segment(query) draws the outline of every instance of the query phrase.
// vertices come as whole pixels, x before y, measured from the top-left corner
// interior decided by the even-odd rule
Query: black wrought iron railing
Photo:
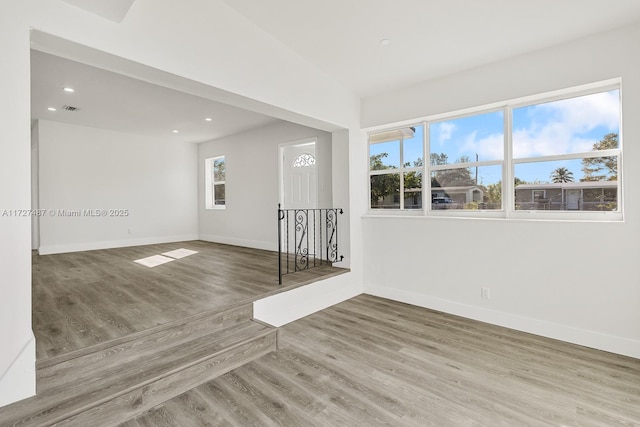
[[[329,265],[343,260],[343,256],[339,254],[338,237],[338,218],[344,211],[340,208],[312,209],[282,209],[278,204],[278,250],[279,284],[282,284],[282,277],[287,274],[309,269],[324,265]]]

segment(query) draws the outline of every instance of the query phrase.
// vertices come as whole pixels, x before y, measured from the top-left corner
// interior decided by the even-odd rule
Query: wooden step
[[[221,311],[214,311],[202,313],[121,338],[58,356],[45,359],[37,362],[37,389],[38,393],[46,392],[51,386],[60,385],[81,375],[85,372],[96,372],[96,365],[107,365],[111,363],[124,363],[138,359],[152,353],[159,351],[164,347],[182,343],[223,329],[251,319],[253,315],[253,304],[244,304]]]
[[[99,349],[95,352],[82,354],[53,363],[47,362],[38,367],[38,395],[0,409],[0,425],[41,426],[57,425],[98,426],[116,425],[141,414],[151,408],[276,349],[277,330],[253,321],[247,316],[246,306],[222,313],[197,318],[168,327]],[[221,316],[227,320],[226,325],[220,325]]]

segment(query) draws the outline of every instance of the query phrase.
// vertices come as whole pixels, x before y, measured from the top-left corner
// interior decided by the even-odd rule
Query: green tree
[[[410,171],[404,174],[404,186],[405,190],[410,189],[417,189],[422,188],[422,173],[417,171]],[[423,167],[423,162],[422,158],[418,158],[417,160],[413,162],[413,167]],[[411,162],[404,163],[405,168],[411,167]]]
[[[437,154],[439,153],[431,153],[430,156],[431,165],[443,165],[448,164],[448,158],[447,154],[443,153]]]
[[[453,187],[475,185],[475,181],[469,168],[456,168],[454,169],[448,169],[435,172],[431,179],[432,187]],[[443,153],[438,155],[439,154],[432,153],[431,158],[433,162],[434,158],[438,161],[444,161],[444,163],[433,163],[431,164],[447,164],[447,155]],[[467,156],[462,156],[454,162],[457,163],[466,163],[470,161]]]
[[[574,180],[573,173],[564,167],[559,167],[551,173],[550,177],[554,183],[558,183],[573,182]]]
[[[385,165],[382,159],[388,157],[388,153],[379,153],[381,154],[371,155],[370,158],[370,170],[382,170],[392,168],[394,167]]]
[[[214,181],[218,182],[225,181],[226,171],[225,163],[225,159],[224,157],[213,160],[213,165]]]
[[[485,190],[484,197],[484,202],[489,205],[496,206],[500,206],[502,202],[502,185],[500,180],[496,183],[487,185]]]
[[[584,176],[580,181],[602,181],[607,180],[612,181],[616,181],[618,172],[617,171],[618,163],[617,156],[605,156],[607,157],[588,158],[582,159],[582,169]],[[603,139],[593,145],[593,151],[596,151],[619,148],[618,133],[609,133],[603,137]]]
[[[399,189],[399,173],[388,173],[390,174],[374,175],[370,176],[371,194],[371,206],[375,206],[386,196],[398,193]],[[384,165],[383,159],[389,156],[387,152],[370,156],[370,170],[376,170],[397,169],[393,166]]]

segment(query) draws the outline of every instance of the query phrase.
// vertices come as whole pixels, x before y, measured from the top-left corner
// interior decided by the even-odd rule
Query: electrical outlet
[[[488,288],[482,287],[481,290],[481,298],[484,299],[490,299],[490,289]]]

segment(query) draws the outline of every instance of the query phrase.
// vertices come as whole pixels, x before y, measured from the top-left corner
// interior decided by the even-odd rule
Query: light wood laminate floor
[[[126,423],[121,427],[164,426],[381,426],[591,426],[640,426],[640,360],[591,349],[365,295],[355,298],[280,328],[279,350],[188,392]]]
[[[284,276],[283,285],[278,285],[277,254],[273,252],[199,241],[182,242],[40,256],[34,253],[32,260],[33,282],[33,328],[36,339],[38,361],[122,337],[206,311],[220,309],[236,304],[244,303],[326,277],[347,271],[330,267],[322,267]],[[132,261],[181,248],[196,250],[196,254],[151,268],[140,265]]]

